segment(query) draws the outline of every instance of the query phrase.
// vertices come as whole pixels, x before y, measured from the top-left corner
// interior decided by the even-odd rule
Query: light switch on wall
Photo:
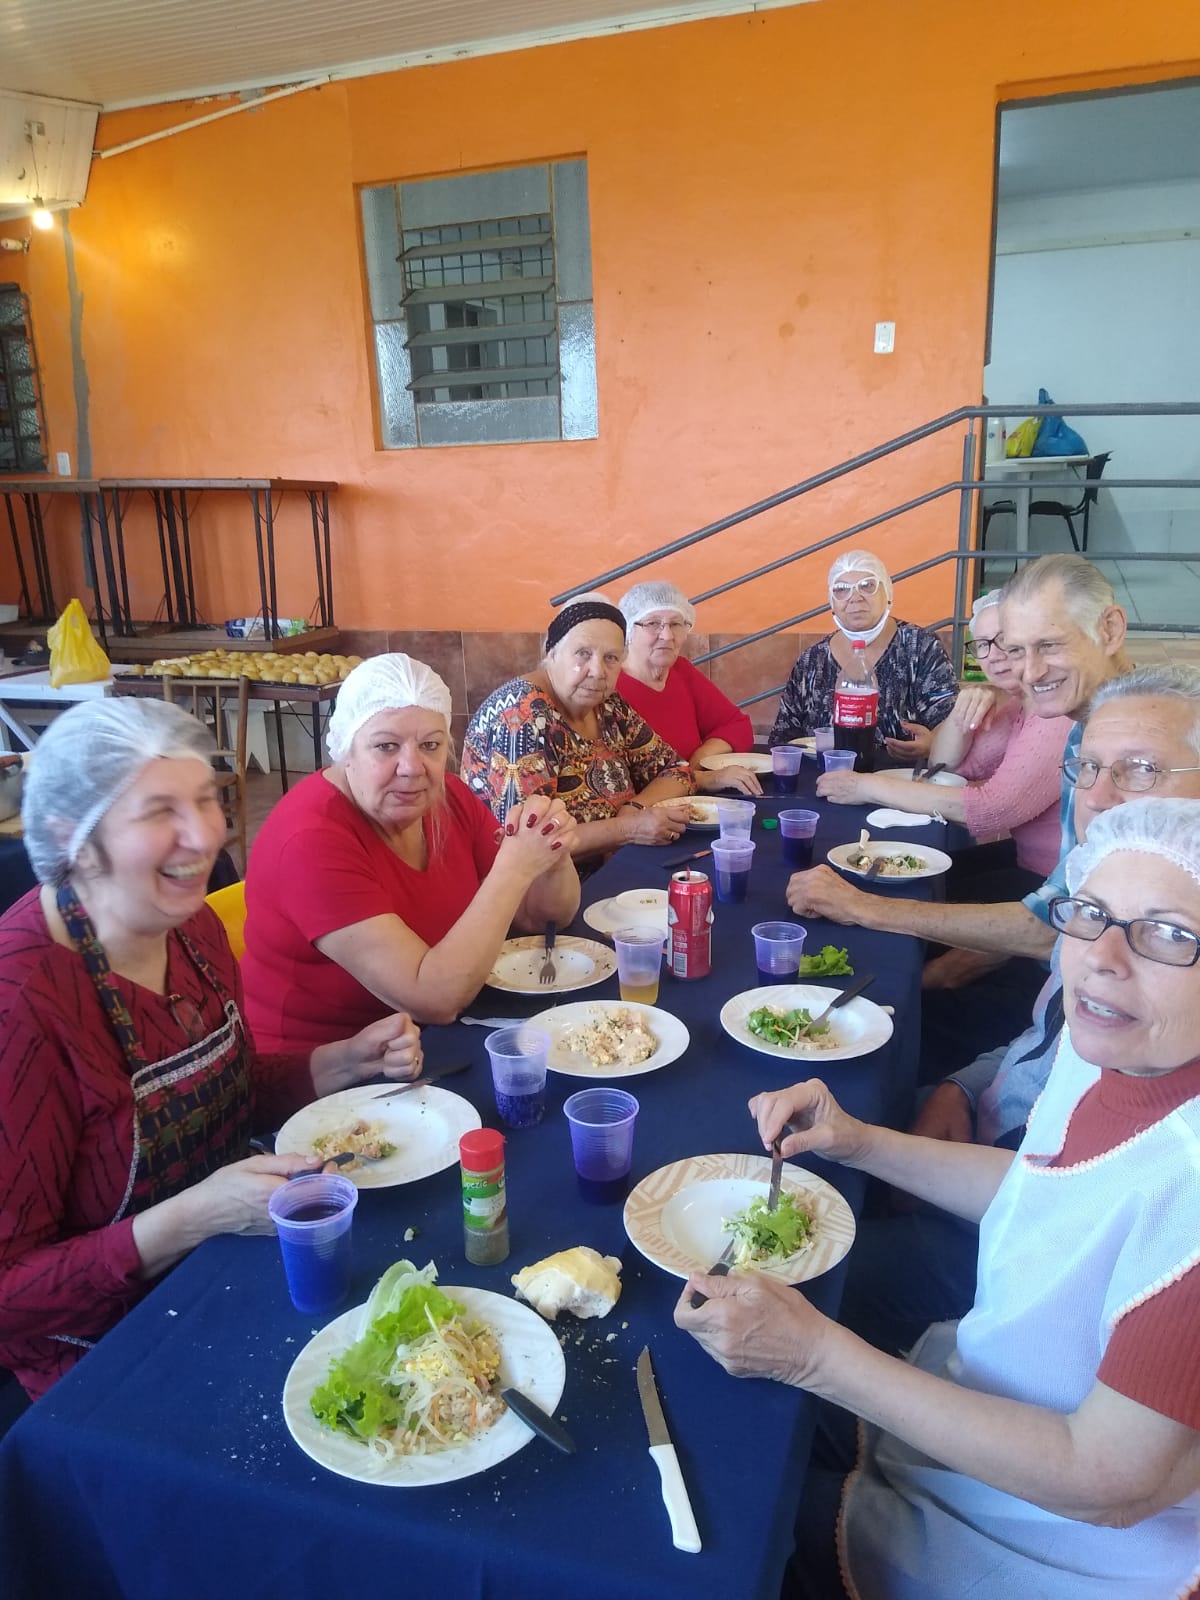
[[[894,352],[895,328],[895,323],[891,321],[875,323],[874,348],[874,354],[889,354]]]
[[[69,477],[71,474],[71,458],[69,452],[61,451],[56,453],[55,457],[57,474],[61,477]]]

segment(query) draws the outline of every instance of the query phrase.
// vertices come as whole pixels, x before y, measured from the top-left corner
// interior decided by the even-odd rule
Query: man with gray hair
[[[1030,563],[1004,588],[1002,599],[1004,646],[1019,670],[1019,680],[1031,708],[1040,716],[1070,716],[1076,723],[1063,750],[1065,762],[1078,756],[1082,720],[1092,699],[1105,682],[1130,668],[1124,649],[1126,619],[1103,575],[1080,555],[1052,555]],[[1061,865],[1074,844],[1071,785],[1064,782],[1062,800],[1063,847],[1057,867],[1043,885],[1022,900],[990,904],[921,902],[897,899],[854,888],[826,865],[792,875],[786,896],[792,911],[879,930],[909,934],[1001,960],[1015,955],[1047,959],[1055,941],[1048,910],[1050,900],[1065,891]],[[970,1007],[953,1005],[945,1027],[936,1027],[937,1001],[927,1006],[924,1080],[941,1077],[949,1066],[963,1063],[1011,1036],[1013,997],[1001,991],[998,1004],[988,1007],[980,985],[973,986]],[[969,979],[989,965],[966,958]]]
[[[1200,668],[1165,665],[1138,669],[1104,684],[1095,694],[1078,754],[1064,760],[1064,777],[1073,800],[1074,827],[1082,841],[1094,816],[1132,799],[1200,798]],[[859,1228],[839,1320],[884,1349],[906,1349],[931,1323],[964,1315],[974,1295],[978,1229],[942,1211],[926,1209],[866,1223]],[[933,1088],[910,1131],[929,1138],[1017,1147],[1032,1106],[1048,1077],[1064,1022],[1061,979],[1056,958],[1035,1006],[1032,1024],[1006,1048],[991,1051]]]

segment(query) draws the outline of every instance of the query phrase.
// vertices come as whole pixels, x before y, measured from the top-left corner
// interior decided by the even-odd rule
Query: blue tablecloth
[[[681,1283],[644,1261],[624,1236],[620,1206],[587,1206],[576,1193],[562,1104],[578,1081],[552,1075],[545,1123],[507,1138],[512,1257],[500,1268],[465,1265],[457,1167],[406,1188],[362,1192],[355,1220],[355,1302],[394,1258],[436,1259],[442,1280],[509,1292],[509,1274],[548,1252],[583,1242],[624,1259],[624,1294],[603,1321],[560,1320],[568,1374],[559,1412],[576,1438],[578,1455],[563,1459],[536,1440],[495,1470],[455,1484],[408,1490],[366,1486],[323,1472],[290,1441],[279,1401],[287,1368],[319,1323],[291,1309],[274,1238],[219,1238],[205,1243],[171,1273],[53,1391],[20,1419],[0,1447],[0,1591],[11,1600],[78,1595],[90,1600],[307,1596],[384,1588],[410,1600],[557,1599],[650,1600],[703,1596],[774,1599],[778,1592],[811,1435],[813,1403],[796,1389],[729,1378],[671,1320]],[[791,1080],[790,1069],[727,1038],[716,1019],[723,1001],[757,982],[749,925],[787,914],[779,835],[756,824],[757,857],[747,904],[715,907],[713,976],[688,983],[664,977],[660,1003],[687,1022],[692,1046],[676,1064],[628,1083],[640,1099],[633,1178],[691,1153],[758,1150],[746,1098]],[[827,1075],[848,1110],[873,1120],[904,1109],[914,1079],[921,949],[910,939],[812,923],[810,949],[829,939],[848,946],[857,973],[877,973],[870,997],[897,1008],[893,1044],[863,1060],[829,1064]],[[705,1547],[698,1557],[674,1550],[635,1390],[634,1361],[648,1343]],[[427,1030],[429,1066],[469,1057],[473,1066],[452,1085],[496,1122],[482,1030],[458,1025]],[[668,882],[662,863],[682,853],[629,847],[586,883],[588,902],[627,888]],[[817,850],[857,836],[862,814],[855,808],[827,808]],[[473,1011],[530,1016],[540,999],[484,990]],[[840,1269],[805,1290],[825,1311],[837,1311]],[[828,1173],[858,1205],[856,1177]],[[615,979],[570,999],[616,995]]]

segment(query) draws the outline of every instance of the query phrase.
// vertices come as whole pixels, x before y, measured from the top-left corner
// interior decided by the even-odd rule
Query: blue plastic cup
[[[551,1040],[547,1032],[524,1025],[501,1028],[488,1035],[485,1042],[490,1061],[497,1109],[506,1126],[517,1129],[534,1126],[541,1121],[545,1110],[547,1063]]]
[[[311,1173],[282,1184],[270,1197],[267,1210],[276,1227],[290,1296],[297,1311],[321,1315],[344,1303],[350,1289],[352,1218],[359,1194],[355,1185],[341,1174]]]
[[[745,900],[748,888],[753,857],[756,846],[751,839],[721,837],[713,841],[711,848],[715,870],[715,884],[717,900],[726,903],[739,903]]]
[[[785,744],[772,748],[772,760],[774,793],[778,797],[796,795],[803,754],[803,750],[799,747]]]
[[[807,930],[800,924],[777,922],[755,924],[752,930],[756,951],[756,963],[762,984],[786,984],[796,982]]]
[[[594,1202],[615,1201],[625,1193],[631,1168],[635,1124],[640,1104],[634,1095],[614,1088],[598,1087],[579,1091],[567,1098],[563,1108],[569,1124],[578,1183],[583,1197]]]
[[[813,841],[820,816],[816,812],[798,809],[782,809],[778,815],[784,861],[789,866],[800,869],[811,867],[813,859]]]

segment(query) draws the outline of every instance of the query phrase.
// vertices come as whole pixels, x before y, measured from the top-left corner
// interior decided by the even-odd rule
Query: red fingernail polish
[[[498,827],[494,832],[494,842],[499,843],[504,836],[504,830]]]
[[[544,836],[552,834],[556,831],[556,824],[552,822],[547,824],[540,830]]]
[[[526,826],[530,829],[534,828],[537,825],[538,819],[536,815],[531,815],[527,821]]]
[[[506,836],[510,837],[514,836],[516,829],[516,825],[511,823],[507,823],[504,830]]]
[[[551,850],[554,851],[560,850],[564,845],[565,841],[560,840],[551,845]]]

